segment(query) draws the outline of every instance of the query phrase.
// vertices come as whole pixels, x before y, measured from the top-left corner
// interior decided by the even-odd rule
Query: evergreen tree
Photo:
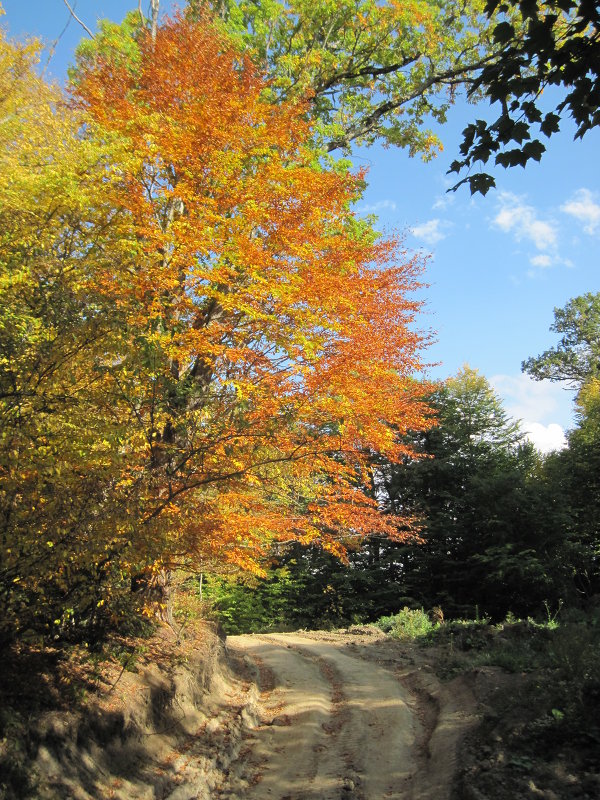
[[[381,463],[382,488],[390,511],[409,510],[422,516],[424,544],[395,547],[395,554],[403,595],[411,597],[416,605],[440,605],[448,615],[473,614],[477,609],[498,618],[510,610],[520,613],[533,613],[543,602],[565,594],[569,576],[556,556],[564,542],[555,515],[550,513],[549,489],[540,477],[540,458],[532,446],[524,441],[517,424],[509,419],[485,378],[467,367],[436,391],[430,400],[438,415],[438,427],[416,436],[416,445],[423,457],[401,465]]]

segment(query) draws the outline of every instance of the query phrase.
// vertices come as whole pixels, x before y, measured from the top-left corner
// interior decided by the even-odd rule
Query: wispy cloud
[[[551,252],[556,250],[558,243],[557,228],[554,222],[542,219],[534,207],[525,203],[523,199],[511,193],[501,192],[498,198],[500,204],[500,208],[493,220],[494,225],[507,233],[511,233],[518,241],[526,240],[533,244],[536,249],[543,252]]]
[[[435,210],[445,210],[454,205],[456,201],[456,196],[453,194],[449,194],[447,193],[437,197],[432,207]]]
[[[420,224],[412,227],[412,235],[417,238],[421,239],[431,246],[445,238],[447,234],[444,229],[446,229],[450,226],[449,222],[435,218]]]
[[[393,212],[397,210],[397,205],[394,200],[386,199],[371,204],[367,204],[358,206],[359,213],[372,214],[377,214],[388,211]]]
[[[583,229],[587,234],[594,235],[600,228],[600,205],[594,200],[595,196],[589,189],[581,188],[570,199],[560,207],[561,211],[573,217],[583,224]]]
[[[530,258],[530,262],[533,266],[544,269],[550,267],[553,263],[553,259],[549,255],[545,254],[539,254]]]

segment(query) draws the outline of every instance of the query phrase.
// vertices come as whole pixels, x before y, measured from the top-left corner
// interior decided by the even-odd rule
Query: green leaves
[[[585,295],[571,299],[563,308],[555,308],[554,312],[555,320],[550,330],[564,334],[557,346],[549,349],[537,357],[532,357],[523,362],[522,369],[536,380],[566,381],[581,386],[589,381],[600,377],[600,293],[586,293]]]
[[[309,113],[317,122],[317,140],[328,152],[341,151],[348,152],[354,143],[370,144],[379,140],[408,149],[410,156],[420,154],[426,161],[439,151],[440,142],[427,127],[427,117],[444,123],[447,110],[457,95],[457,89],[476,75],[488,48],[502,49],[503,45],[491,43],[491,34],[482,19],[482,1],[474,0],[461,4],[446,0],[441,4],[426,0],[376,2],[372,0],[294,0],[286,4],[272,0],[256,3],[245,0],[228,0],[217,7],[228,30],[272,78],[268,95],[276,102],[292,97],[310,97]],[[200,14],[201,4],[192,0],[189,14]]]

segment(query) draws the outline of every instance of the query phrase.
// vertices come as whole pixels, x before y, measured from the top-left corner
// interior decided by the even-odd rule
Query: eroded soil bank
[[[18,698],[13,719],[4,719],[4,738],[0,746],[0,798],[34,798],[41,800],[155,800],[159,798],[200,798],[206,800],[214,797],[226,766],[236,756],[242,740],[242,732],[251,722],[245,719],[246,699],[236,695],[238,684],[228,671],[224,642],[208,622],[188,631],[185,640],[178,641],[172,630],[162,627],[151,640],[141,642],[136,657],[121,664],[116,660],[104,662],[91,672],[89,660],[72,664],[77,678],[71,683],[68,664],[53,665],[52,652],[39,653],[36,666],[29,663],[30,675],[21,681],[14,665],[2,675],[2,697]],[[73,694],[74,685],[84,696]]]

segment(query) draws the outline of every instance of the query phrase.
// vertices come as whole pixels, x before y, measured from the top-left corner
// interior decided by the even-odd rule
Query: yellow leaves
[[[600,379],[594,378],[590,378],[587,382],[583,383],[581,388],[578,393],[577,398],[577,403],[578,407],[584,410],[596,406],[600,403]]]

